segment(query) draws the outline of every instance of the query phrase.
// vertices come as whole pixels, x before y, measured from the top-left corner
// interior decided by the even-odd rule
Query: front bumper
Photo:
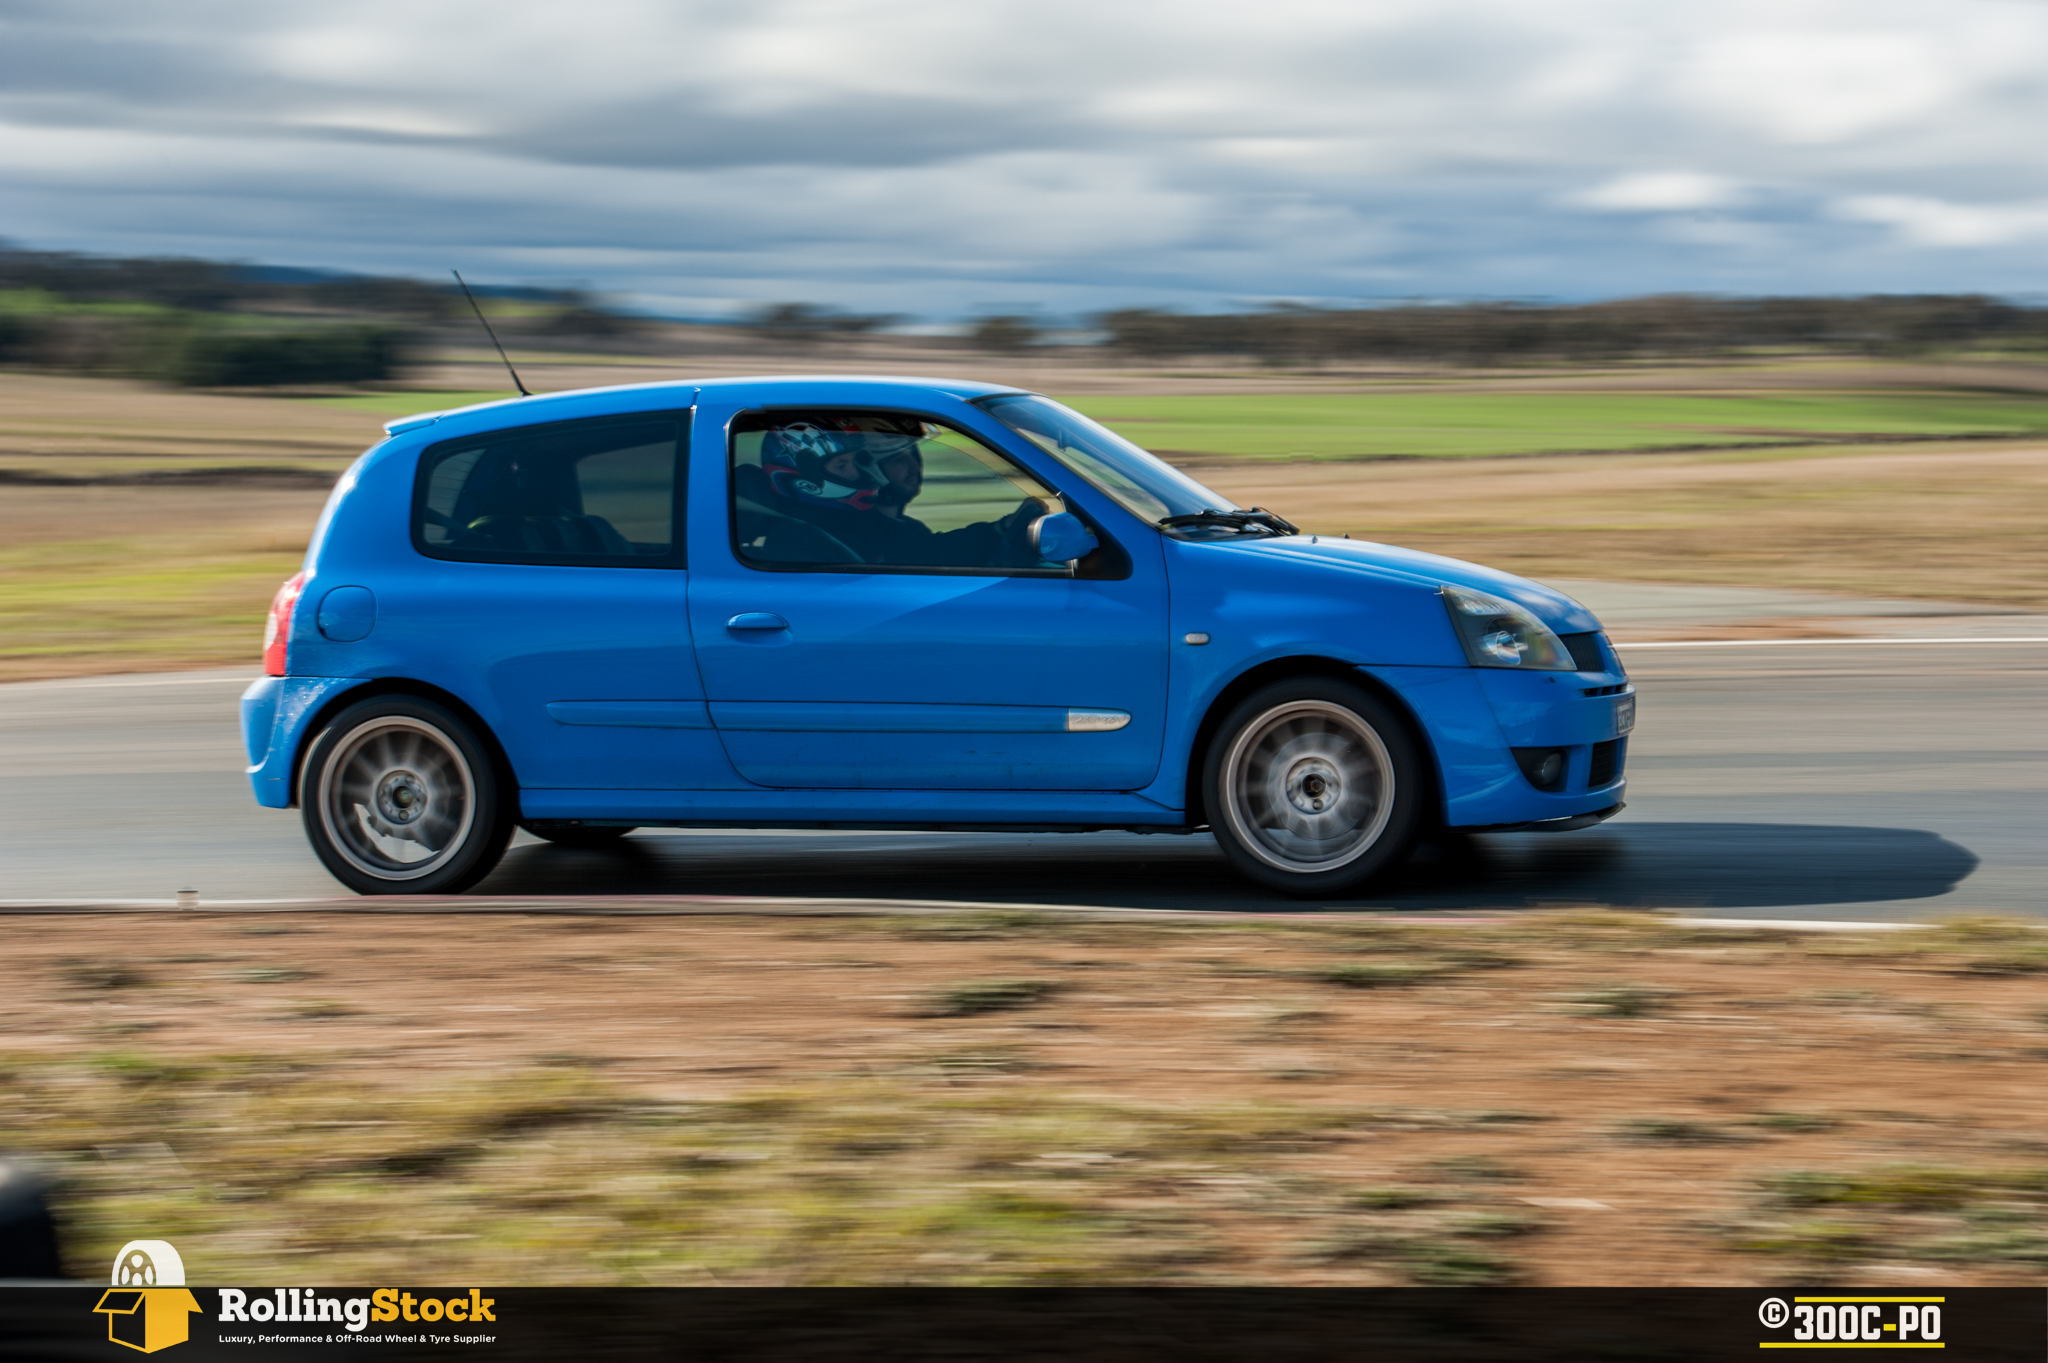
[[[297,758],[313,717],[336,695],[365,683],[362,678],[265,677],[253,682],[241,697],[242,732],[250,763],[246,769],[257,804],[270,808],[288,808],[294,801],[293,779]]]
[[[1617,703],[1635,696],[1621,673],[1527,673],[1466,667],[1364,669],[1396,690],[1415,711],[1434,745],[1443,795],[1445,824],[1455,827],[1583,827],[1582,818],[1617,809],[1624,801],[1627,738],[1617,728]],[[1568,769],[1558,789],[1538,790],[1523,773],[1512,748],[1564,748]]]
[[[1610,807],[1588,813],[1559,818],[1495,825],[1463,826],[1467,832],[1567,832],[1594,826],[1614,816],[1626,808],[1625,803],[1618,802]]]

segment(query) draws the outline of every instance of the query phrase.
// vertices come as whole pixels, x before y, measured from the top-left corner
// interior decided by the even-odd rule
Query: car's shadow
[[[1469,836],[1427,844],[1396,875],[1363,898],[1302,903],[1270,894],[1236,876],[1208,835],[780,833],[641,831],[609,851],[585,851],[522,841],[477,892],[503,895],[676,894],[930,900],[1224,909],[1321,907],[1438,910],[1576,903],[1708,909],[1768,909],[1922,899],[1948,893],[1977,867],[1979,858],[1957,843],[1923,830],[1857,826],[1644,821],[1615,823],[1577,833]]]

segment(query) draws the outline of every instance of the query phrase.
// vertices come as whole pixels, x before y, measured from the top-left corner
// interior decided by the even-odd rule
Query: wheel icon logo
[[[1782,1327],[1789,1319],[1790,1311],[1786,1302],[1780,1298],[1773,1297],[1765,1300],[1759,1307],[1759,1319],[1768,1328],[1774,1329]]]
[[[173,1246],[161,1240],[136,1240],[123,1246],[114,1261],[111,1277],[111,1286],[129,1289],[152,1289],[164,1287],[180,1287],[185,1284],[182,1260]]]

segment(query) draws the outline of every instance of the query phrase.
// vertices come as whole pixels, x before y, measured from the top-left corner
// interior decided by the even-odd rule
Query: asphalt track
[[[1491,835],[1421,850],[1402,874],[1368,898],[1307,906],[1271,897],[1232,876],[1207,836],[642,831],[609,853],[566,850],[521,835],[499,870],[474,893],[488,897],[701,895],[1058,904],[1208,910],[1362,909],[1418,913],[1590,903],[1679,909],[1698,917],[1914,921],[1969,910],[2048,917],[2048,645],[1968,639],[1628,649],[1627,656],[1643,699],[1629,764],[1629,810],[1601,828],[1559,835]],[[254,807],[241,774],[234,701],[248,672],[236,671],[0,685],[0,908],[170,899],[178,888],[197,888],[204,903],[334,898],[342,892],[306,850],[296,814]]]

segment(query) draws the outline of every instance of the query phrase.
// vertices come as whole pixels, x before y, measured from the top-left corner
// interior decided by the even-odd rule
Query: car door
[[[714,408],[700,405],[694,458],[721,471],[719,517],[703,509],[689,595],[692,628],[712,717],[732,764],[749,782],[782,788],[1131,791],[1151,782],[1159,764],[1165,714],[1165,582],[1156,544],[1134,557],[1113,544],[1099,557],[1122,563],[1114,576],[1083,577],[1022,547],[1021,528],[1040,513],[1065,506],[1058,490],[969,430],[971,416],[870,408]],[[855,486],[838,506],[826,505],[843,475],[873,485],[876,473],[807,476],[794,466],[767,468],[800,444],[823,449],[879,440],[900,452],[907,439],[923,461],[923,485],[891,528],[875,520],[891,489]],[[806,503],[804,487],[827,496]],[[700,468],[699,498],[711,481]]]
[[[501,741],[523,788],[658,789],[698,785],[707,771],[727,771],[704,705],[688,628],[681,491],[686,483],[689,411],[662,411],[501,429],[441,442],[422,452],[413,509],[413,545],[425,558],[397,612],[428,675],[474,706]]]

